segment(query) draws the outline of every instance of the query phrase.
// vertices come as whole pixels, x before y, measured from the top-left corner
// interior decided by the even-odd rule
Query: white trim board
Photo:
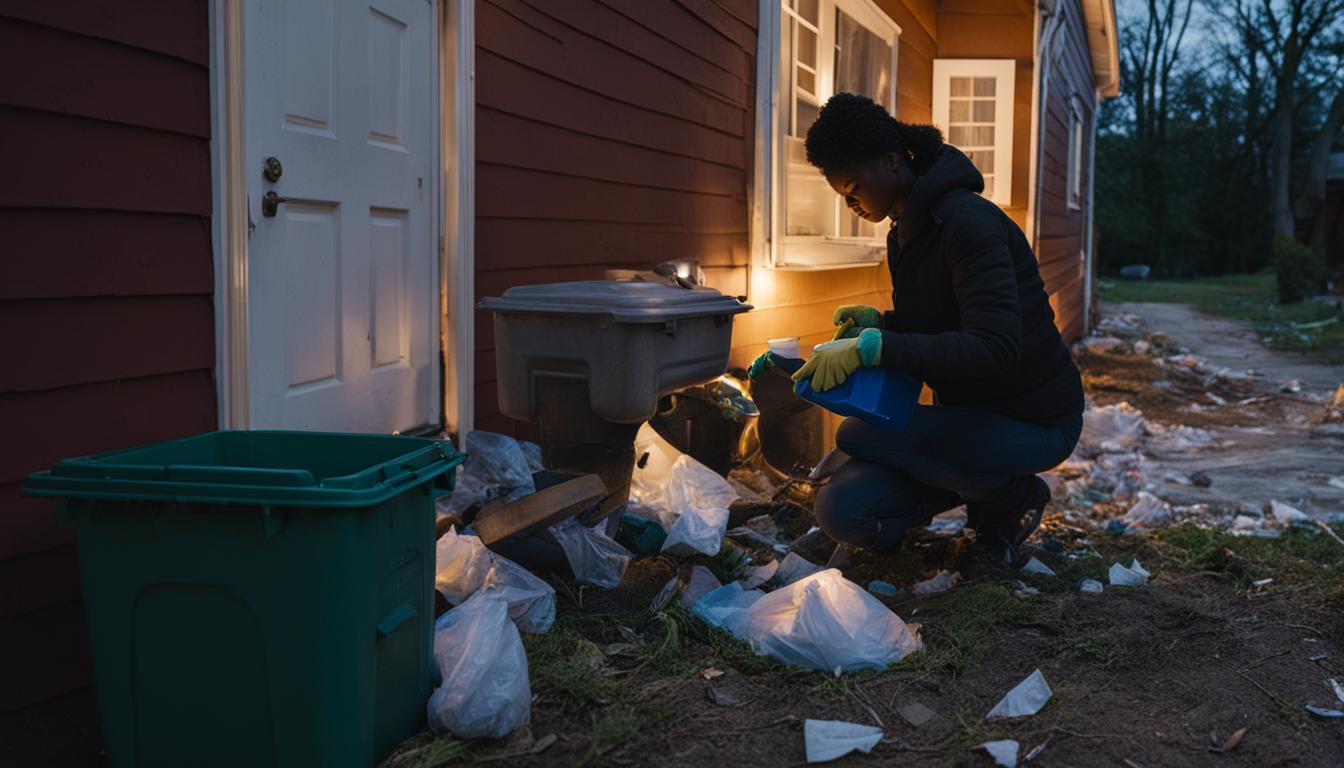
[[[446,0],[434,29],[437,68],[434,91],[439,94],[440,108],[435,111],[435,161],[443,171],[438,176],[432,205],[440,256],[440,354],[445,363],[440,377],[441,420],[457,438],[473,424],[474,348],[474,75],[474,0]],[[252,224],[246,188],[244,18],[245,0],[209,0],[212,192],[212,246],[215,280],[215,354],[218,426],[222,429],[248,429],[248,239]],[[445,126],[443,105],[453,104],[454,124]]]

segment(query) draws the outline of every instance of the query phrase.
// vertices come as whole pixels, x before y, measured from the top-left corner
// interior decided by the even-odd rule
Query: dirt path
[[[1344,475],[1344,430],[1337,425],[1318,423],[1322,408],[1320,400],[1329,397],[1344,379],[1344,370],[1266,348],[1252,330],[1232,320],[1205,315],[1184,304],[1119,304],[1104,306],[1103,316],[1136,315],[1143,319],[1143,335],[1162,334],[1204,360],[1212,371],[1228,370],[1235,377],[1250,370],[1259,375],[1240,380],[1263,391],[1259,396],[1273,398],[1255,408],[1242,407],[1235,401],[1220,405],[1194,393],[1177,413],[1146,413],[1150,419],[1213,428],[1220,445],[1197,451],[1153,456],[1160,478],[1185,478],[1202,471],[1212,482],[1208,488],[1164,480],[1160,494],[1173,504],[1238,504],[1255,509],[1274,498],[1320,518],[1344,510],[1344,489],[1329,482]],[[1281,392],[1284,383],[1296,379],[1303,385],[1300,393]],[[1103,404],[1132,398],[1119,394],[1097,397]]]

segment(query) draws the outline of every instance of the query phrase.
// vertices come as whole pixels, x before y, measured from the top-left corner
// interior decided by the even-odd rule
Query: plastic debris
[[[977,747],[986,750],[994,760],[996,764],[1005,768],[1016,768],[1019,749],[1019,741],[1009,739],[986,742]]]
[[[618,585],[633,555],[623,547],[600,531],[585,526],[572,518],[549,529],[552,535],[561,546],[576,578],[580,582],[603,588],[613,588]]]
[[[822,570],[822,566],[814,564],[793,552],[789,552],[780,563],[775,574],[775,581],[782,585],[788,585]]]
[[[1172,522],[1172,511],[1170,505],[1147,491],[1140,491],[1135,502],[1120,520],[1128,529],[1144,530],[1164,526]]]
[[[928,524],[926,528],[928,532],[939,535],[954,536],[960,533],[965,527],[967,520],[967,508],[963,505],[936,515]]]
[[[544,633],[552,626],[555,616],[555,590],[544,581],[510,560],[489,550],[476,536],[458,534],[452,528],[436,543],[436,566],[435,587],[451,605],[461,605],[479,591],[491,592],[504,598],[508,606],[508,613],[520,630],[525,632]]]
[[[1112,564],[1108,574],[1109,581],[1112,586],[1138,587],[1143,586],[1152,574],[1142,567],[1136,557],[1132,562],[1131,566],[1127,567],[1119,563]]]
[[[666,583],[655,596],[651,602],[649,608],[650,612],[656,612],[662,609],[670,603],[673,599],[677,597],[681,589],[681,583],[678,577],[674,576]]]
[[[779,567],[779,561],[772,559],[761,566],[749,566],[743,570],[742,575],[739,581],[744,589],[754,589],[764,584],[774,577]]]
[[[1084,413],[1084,423],[1079,442],[1079,449],[1086,455],[1096,455],[1100,453],[1120,453],[1136,448],[1143,434],[1144,422],[1143,413],[1125,402],[1108,406],[1088,407]]]
[[[920,640],[899,617],[874,597],[842,576],[838,570],[828,569],[802,579],[757,599],[747,611],[743,629],[747,640],[758,652],[782,662],[829,672],[853,671],[868,668],[883,669],[922,647]]]
[[[1040,590],[1038,588],[1031,586],[1020,580],[1014,582],[1014,593],[1018,598],[1036,596],[1040,594]]]
[[[1344,718],[1344,711],[1315,706],[1307,703],[1306,709],[1313,714],[1321,717],[1330,718]]]
[[[1267,506],[1267,511],[1281,524],[1286,526],[1299,522],[1306,522],[1310,521],[1310,517],[1300,510],[1287,504],[1272,499]]]
[[[950,573],[946,570],[940,570],[935,576],[915,584],[911,588],[913,593],[917,595],[930,595],[946,591],[952,588],[959,582],[961,577],[959,572]]]
[[[1329,657],[1328,653],[1322,653],[1313,656],[1309,658],[1309,661],[1314,662],[1319,662]]]
[[[914,727],[920,727],[932,719],[936,716],[936,712],[923,704],[916,702],[912,702],[899,707],[897,711],[901,716],[904,719]]]
[[[1330,678],[1328,681],[1340,703],[1344,704],[1344,686],[1334,678]]]
[[[676,449],[659,436],[647,422],[638,432],[635,441],[637,455],[648,454],[648,458],[633,472],[631,488],[632,511],[655,520],[671,533],[678,518],[688,510],[727,509],[740,496],[728,481],[708,467]]]
[[[804,725],[805,748],[807,763],[814,763],[831,761],[855,751],[869,753],[883,737],[882,729],[872,726],[847,722],[806,719]]]
[[[644,516],[627,512],[622,515],[618,532],[618,540],[626,542],[634,553],[640,555],[650,555],[660,551],[667,537],[667,533],[657,521]]]
[[[1056,574],[1050,567],[1043,563],[1033,555],[1028,561],[1019,571],[1027,574],[1036,574],[1046,576],[1055,576]]]
[[[987,714],[987,719],[1011,718],[1035,715],[1051,698],[1052,692],[1040,670],[1036,669],[1033,673],[1007,693]]]
[[[689,610],[706,594],[722,586],[718,580],[708,568],[702,565],[696,565],[692,570],[691,575],[686,585],[682,590],[679,600],[680,604]]]
[[[500,498],[511,501],[536,492],[528,459],[520,443],[510,436],[490,432],[474,431],[468,433],[464,442],[464,450],[468,458],[458,475],[453,493],[439,498],[435,504],[440,514],[460,514],[473,506]]]
[[[1083,579],[1079,584],[1079,592],[1100,594],[1104,591],[1104,587],[1102,583],[1093,579]]]
[[[1199,450],[1214,445],[1217,441],[1217,435],[1210,430],[1184,425],[1165,425],[1157,423],[1147,423],[1145,430],[1147,436],[1145,447],[1153,453],[1186,453]]]
[[[1344,490],[1344,476],[1332,476],[1327,480],[1327,485],[1333,488]]]
[[[709,556],[717,555],[721,547],[729,516],[728,508],[700,508],[692,507],[684,510],[669,530],[661,551],[674,555],[688,557],[697,553]]]
[[[528,441],[519,441],[520,448],[527,462],[529,469],[534,473],[541,471],[544,469],[540,444]]]
[[[1256,588],[1260,588],[1268,585],[1269,584],[1273,583],[1274,579],[1272,578],[1265,578],[1252,581],[1251,585]]]
[[[526,654],[517,628],[509,618],[507,601],[498,595],[487,591],[475,594],[464,603],[446,613],[435,622],[433,656],[443,682],[428,698],[427,722],[436,733],[448,732],[459,738],[501,738],[530,722],[531,693]]]
[[[737,636],[742,637],[748,609],[765,594],[760,590],[744,590],[740,582],[733,582],[705,594],[692,608],[692,612],[708,624],[725,630]]]
[[[1023,763],[1031,762],[1045,750],[1049,740],[1038,745],[1028,752],[1022,760]]]
[[[898,595],[899,589],[892,583],[880,580],[871,580],[867,586],[868,591],[875,595],[887,597],[892,597]]]

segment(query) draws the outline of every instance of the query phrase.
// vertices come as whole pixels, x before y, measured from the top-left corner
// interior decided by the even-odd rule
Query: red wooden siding
[[[752,154],[757,2],[751,0],[488,0],[477,5],[476,218],[476,293],[478,299],[527,283],[600,278],[607,268],[647,268],[664,259],[697,258],[713,278],[745,270],[748,257],[747,186]],[[498,414],[492,319],[484,313],[477,318],[475,427],[527,435],[529,429]]]
[[[0,6],[0,126],[0,229],[4,238],[0,255],[0,353],[7,362],[0,374],[0,548],[0,764],[88,764],[96,760],[99,740],[73,537],[54,523],[49,502],[18,497],[24,476],[64,458],[204,431],[215,427],[213,284],[210,227],[211,200],[208,3],[154,0],[57,3],[12,0]]]
[[[1084,308],[1086,295],[1084,253],[1089,235],[1085,232],[1087,221],[1088,190],[1092,182],[1087,166],[1096,104],[1091,62],[1081,10],[1076,0],[1060,4],[1065,16],[1065,25],[1058,33],[1056,58],[1044,74],[1049,81],[1040,127],[1041,187],[1037,202],[1040,217],[1035,246],[1042,274],[1056,314],[1056,322],[1068,342],[1078,338],[1085,330]],[[1082,200],[1079,208],[1071,208],[1068,203],[1067,179],[1070,99],[1077,96],[1082,111],[1083,135],[1081,178]]]

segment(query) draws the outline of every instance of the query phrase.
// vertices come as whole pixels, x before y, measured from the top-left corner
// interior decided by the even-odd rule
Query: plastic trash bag
[[[915,595],[928,595],[940,593],[952,589],[961,579],[960,572],[950,573],[946,570],[941,570],[929,579],[914,584],[911,589]]]
[[[930,533],[939,535],[954,536],[960,533],[965,527],[967,520],[967,507],[963,505],[936,515],[928,524],[926,530]]]
[[[1150,529],[1165,526],[1172,522],[1172,511],[1168,503],[1146,491],[1140,491],[1135,502],[1120,520],[1127,528],[1139,530]]]
[[[1109,582],[1113,586],[1139,587],[1144,585],[1151,574],[1142,567],[1136,557],[1132,562],[1131,566],[1127,567],[1119,563],[1113,564],[1108,573]]]
[[[618,585],[633,555],[619,544],[601,532],[583,525],[573,517],[550,528],[550,532],[562,548],[577,580],[584,583],[603,588],[613,588]]]
[[[1276,500],[1271,500],[1268,504],[1268,510],[1280,524],[1285,526],[1300,522],[1308,522],[1310,519],[1308,515],[1296,508]]]
[[[764,596],[764,592],[757,590],[744,590],[740,582],[733,582],[705,594],[691,609],[694,614],[711,626],[723,629],[742,639],[744,626],[748,609]]]
[[[1125,402],[1108,406],[1088,407],[1084,413],[1084,421],[1078,449],[1088,456],[1104,453],[1115,453],[1128,451],[1137,447],[1143,434],[1144,422],[1143,413]]]
[[[698,553],[710,556],[718,555],[727,526],[729,512],[727,508],[697,508],[691,507],[684,510],[672,525],[660,551],[679,556],[688,557]]]
[[[1056,574],[1050,567],[1043,563],[1034,556],[1032,556],[1025,565],[1021,567],[1020,572],[1028,574],[1036,574],[1044,576],[1055,576]]]
[[[529,470],[534,473],[544,470],[544,465],[542,459],[541,447],[536,443],[528,441],[519,441],[520,448],[527,462]]]
[[[448,732],[459,738],[502,738],[514,730],[530,723],[531,694],[526,654],[517,627],[509,619],[507,602],[497,594],[480,592],[439,618],[435,625],[433,655],[443,683],[430,695],[427,706],[427,722],[436,733]]]
[[[882,738],[884,734],[882,729],[872,726],[848,722],[805,719],[804,728],[805,748],[807,763],[825,762],[837,759],[854,751],[869,753]]]
[[[510,560],[487,549],[476,536],[460,535],[451,529],[436,543],[436,566],[435,587],[451,605],[462,605],[474,594],[484,590],[505,598],[510,617],[522,632],[545,633],[552,626],[555,616],[554,589],[546,582]]]
[[[1079,584],[1079,592],[1100,594],[1104,591],[1104,587],[1102,583],[1093,579],[1083,579]]]
[[[789,552],[779,564],[775,574],[775,581],[781,585],[788,585],[823,570],[822,566],[814,564],[793,552]]]
[[[754,601],[747,610],[741,630],[756,651],[782,662],[829,672],[852,671],[868,668],[883,669],[922,647],[920,640],[899,617],[868,592],[844,578],[838,570],[827,569],[781,588]]]
[[[689,610],[705,595],[722,586],[718,580],[709,569],[701,565],[696,565],[692,570],[689,580],[682,590],[679,600],[680,604]]]
[[[1051,698],[1052,692],[1040,670],[1036,669],[1033,673],[1007,693],[987,714],[987,719],[1011,718],[1035,715]]]
[[[764,584],[774,577],[779,567],[779,561],[772,559],[766,563],[758,566],[749,566],[745,568],[739,581],[744,589],[754,589]]]
[[[979,747],[985,749],[994,760],[996,764],[1005,768],[1016,768],[1019,749],[1019,741],[1007,739],[982,743]]]
[[[490,432],[474,431],[468,433],[464,442],[464,450],[468,457],[457,477],[456,487],[452,494],[440,498],[436,504],[439,514],[461,514],[472,506],[500,498],[511,501],[536,492],[528,459],[518,441],[509,436]]]

